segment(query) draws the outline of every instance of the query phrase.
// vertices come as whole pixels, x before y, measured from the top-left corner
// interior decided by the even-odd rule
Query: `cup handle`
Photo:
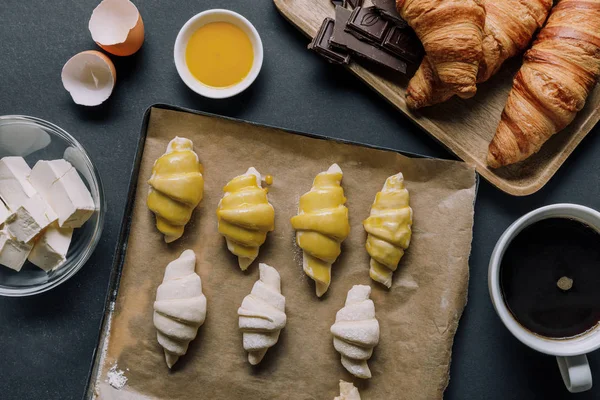
[[[586,354],[582,355],[565,357],[559,356],[556,357],[559,369],[565,385],[569,392],[573,393],[577,393],[589,390],[592,386],[592,377],[591,372],[587,358]]]

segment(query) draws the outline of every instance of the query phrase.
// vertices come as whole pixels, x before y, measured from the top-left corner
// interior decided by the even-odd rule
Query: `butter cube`
[[[28,242],[36,236],[45,228],[53,222],[57,220],[57,215],[52,209],[42,198],[39,194],[36,194],[27,200],[20,206],[16,210],[7,220],[6,225],[10,234],[18,240],[22,242]]]
[[[25,160],[21,157],[5,157],[0,160],[0,196],[9,209],[15,210],[29,198],[37,192],[28,180],[28,177],[31,171]]]
[[[27,259],[35,265],[47,272],[56,269],[66,261],[66,257],[72,237],[73,232],[73,228],[59,228],[56,221],[46,229],[35,242],[32,250]]]
[[[52,208],[57,214],[60,227],[67,228],[80,228],[91,216],[95,210],[95,205],[90,193],[75,168],[69,162],[62,160],[42,161],[38,161],[32,170],[29,179],[35,189],[40,193],[42,197]]]
[[[2,225],[8,218],[11,214],[10,210],[8,209],[4,203],[0,200],[0,225]]]
[[[20,242],[14,238],[5,230],[0,230],[0,264],[12,269],[16,271],[20,271],[32,249],[33,245],[28,243],[24,243]]]

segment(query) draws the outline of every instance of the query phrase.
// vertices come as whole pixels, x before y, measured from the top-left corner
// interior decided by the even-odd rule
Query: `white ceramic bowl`
[[[189,88],[195,92],[205,97],[219,99],[231,97],[240,93],[249,87],[254,81],[258,75],[261,69],[263,60],[263,48],[261,39],[255,27],[243,16],[235,12],[223,9],[212,9],[200,13],[191,18],[181,29],[176,39],[174,49],[174,59],[177,71],[180,77]],[[254,52],[253,64],[249,73],[242,81],[235,85],[223,88],[216,88],[204,84],[194,77],[189,70],[185,59],[186,47],[191,36],[201,27],[211,22],[227,22],[233,24],[243,30],[249,38],[252,44]]]

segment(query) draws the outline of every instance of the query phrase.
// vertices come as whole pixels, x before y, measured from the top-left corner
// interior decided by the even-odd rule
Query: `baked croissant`
[[[334,400],[361,400],[359,392],[357,388],[350,382],[346,382],[340,379],[339,383],[340,389],[340,396],[335,397]]]
[[[276,269],[264,263],[259,263],[260,278],[254,285],[250,294],[245,297],[238,311],[239,319],[239,327],[243,334],[243,348],[249,352],[248,361],[253,365],[260,363],[269,348],[277,343],[281,330],[286,326],[285,299],[281,292],[280,276]]]
[[[164,349],[166,363],[170,369],[180,357],[186,353],[190,342],[196,337],[198,328],[205,322],[207,301],[202,291],[202,285],[200,277],[195,273],[196,256],[192,250],[185,250],[180,257],[167,265],[163,281],[157,290],[156,300],[154,304],[154,324],[157,330],[157,338],[159,343]]]
[[[245,271],[258,255],[260,246],[265,242],[267,233],[274,230],[274,208],[267,200],[267,189],[261,188],[261,176],[255,168],[251,167],[245,174],[233,178],[223,189],[225,193],[217,208],[218,226],[218,231],[225,237],[229,251],[238,257],[238,262],[241,269]]]
[[[373,301],[369,299],[372,287],[364,285],[354,285],[348,293],[344,307],[336,313],[336,320],[331,329],[335,349],[341,354],[341,363],[351,374],[359,378],[367,379],[372,377],[367,361],[371,357],[374,347],[379,343],[379,324],[375,316],[375,309]]]
[[[477,76],[477,83],[485,82],[500,69],[501,65],[509,58],[518,54],[528,46],[536,30],[542,27],[552,6],[552,0],[482,0],[486,12],[484,34],[482,44],[482,55]],[[442,83],[429,59],[425,57],[407,89],[407,104],[410,108],[415,109],[444,102],[454,95],[453,88]]]
[[[409,192],[405,187],[402,172],[387,178],[382,191],[377,193],[375,200],[371,208],[370,216],[363,223],[364,227],[368,234],[366,244],[367,251],[371,257],[370,264],[370,278],[390,288],[392,284],[392,276],[397,267],[399,262],[410,243],[413,212],[409,204]]]
[[[315,281],[317,297],[321,297],[328,289],[331,279],[331,267],[341,252],[341,244],[349,234],[350,230],[348,219],[348,210],[344,205],[346,201],[341,183],[343,172],[337,164],[333,164],[327,171],[319,173],[314,180],[313,185],[310,191],[301,196],[299,204],[298,215],[291,218],[291,224],[297,232],[296,239],[298,245],[303,251],[303,269],[308,276]]]
[[[202,173],[203,169],[197,155],[193,150],[193,144],[191,140],[184,138],[176,137],[168,143],[166,153],[156,160],[152,170],[152,175],[148,182],[150,186],[147,202],[148,207],[156,216],[156,225],[158,230],[164,234],[164,238],[167,243],[173,242],[183,235],[184,227],[190,219],[193,211],[203,199],[204,181]]]
[[[532,48],[525,53],[523,65],[516,75],[496,133],[490,144],[487,159],[488,165],[493,168],[515,163],[523,160],[537,152],[550,137],[570,124],[584,105],[600,74],[600,0],[561,0],[553,9],[546,25],[540,32]]]
[[[481,0],[396,0],[396,4],[399,14],[412,27],[422,43],[426,53],[423,64],[428,64],[442,83],[446,85],[448,90],[462,98],[472,97],[476,92],[476,82],[479,65],[482,55],[482,49],[483,29],[485,21],[485,10],[481,4]],[[406,103],[410,105],[412,100],[409,96]]]

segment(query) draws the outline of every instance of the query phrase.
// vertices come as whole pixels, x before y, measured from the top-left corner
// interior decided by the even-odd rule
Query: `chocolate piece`
[[[356,7],[350,16],[345,30],[355,35],[359,39],[366,38],[376,44],[380,44],[383,40],[389,24],[389,22],[381,17],[374,7]]]
[[[397,10],[396,5],[396,0],[372,0],[373,4],[379,13],[385,18],[392,21],[396,24],[401,27],[407,27],[408,25],[400,16]]]
[[[382,43],[382,48],[412,63],[419,63],[423,55],[424,50],[414,32],[410,29],[404,29],[394,25],[392,28],[388,30]]]
[[[326,18],[323,22],[317,34],[308,46],[308,49],[315,51],[332,63],[339,64],[349,64],[350,56],[345,52],[332,49],[329,42],[333,32],[335,23],[332,18]]]
[[[351,11],[341,7],[336,7],[336,21],[333,30],[333,34],[329,42],[333,47],[348,50],[352,54],[388,68],[394,71],[406,74],[407,70],[407,63],[384,51],[377,47],[373,46],[366,42],[358,39],[350,33],[346,32],[344,28],[348,21]]]
[[[350,5],[350,7],[355,8],[363,5],[363,0],[345,0],[346,5]]]

